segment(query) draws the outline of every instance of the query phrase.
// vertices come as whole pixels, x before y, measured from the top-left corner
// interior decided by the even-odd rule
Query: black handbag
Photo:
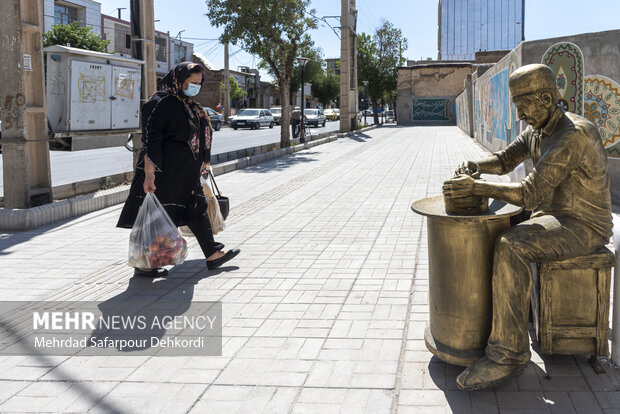
[[[213,173],[209,169],[209,175],[211,183],[212,183],[212,187],[215,191],[215,196],[218,202],[222,216],[226,220],[229,214],[229,198],[221,195],[220,191],[214,179]]]

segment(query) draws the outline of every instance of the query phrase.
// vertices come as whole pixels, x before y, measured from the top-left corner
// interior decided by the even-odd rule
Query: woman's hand
[[[155,182],[155,175],[153,172],[152,174],[146,173],[144,182],[143,187],[145,193],[154,193],[156,189]]]
[[[144,163],[145,179],[143,184],[143,188],[145,193],[151,193],[155,192],[156,188],[155,183],[155,166],[146,155],[144,158]]]
[[[210,163],[205,163],[203,162],[200,173],[202,176],[207,177],[210,170]]]

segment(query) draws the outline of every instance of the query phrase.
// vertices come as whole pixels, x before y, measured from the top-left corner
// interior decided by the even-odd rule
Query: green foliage
[[[367,94],[372,101],[375,123],[378,119],[377,110],[379,102],[383,100],[386,95],[392,97],[397,87],[397,68],[405,64],[406,60],[403,56],[403,52],[408,48],[408,40],[402,36],[402,31],[386,20],[381,25],[372,36],[364,33],[359,34],[357,38],[358,78],[359,86],[364,80],[368,81]]]
[[[44,47],[56,45],[66,46],[67,44],[72,47],[105,53],[109,41],[103,40],[97,35],[91,32],[92,27],[87,26],[81,27],[82,23],[77,21],[66,24],[59,24],[53,25],[50,31],[43,33]]]
[[[324,74],[323,70],[324,62],[322,58],[322,49],[313,47],[313,41],[309,44],[303,45],[298,52],[299,56],[306,57],[310,59],[306,64],[304,71],[304,82],[314,84],[316,80],[320,79]],[[290,83],[291,94],[297,91],[301,88],[301,66],[298,62],[294,68]]]
[[[220,38],[222,42],[227,42],[239,46],[249,53],[261,57],[261,67],[266,67],[275,78],[280,92],[282,108],[281,148],[290,146],[289,132],[290,103],[289,98],[290,84],[295,64],[299,51],[313,44],[307,31],[317,26],[314,10],[309,9],[310,0],[207,0],[208,16],[212,25],[223,28],[223,33]]]
[[[338,99],[340,92],[340,80],[339,76],[334,74],[333,71],[328,71],[326,74],[321,71],[321,75],[316,78],[312,85],[312,95],[317,98],[324,108],[327,108],[331,102]]]
[[[229,84],[230,92],[230,97],[232,100],[236,100],[240,99],[248,93],[240,87],[233,76],[230,76]],[[221,88],[221,92],[223,96],[225,92],[225,87],[224,82],[220,83]]]

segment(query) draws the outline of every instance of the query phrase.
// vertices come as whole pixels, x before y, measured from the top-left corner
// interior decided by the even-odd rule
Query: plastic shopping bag
[[[216,234],[225,229],[225,221],[220,209],[219,203],[216,197],[213,193],[207,181],[202,179],[201,180],[203,191],[207,200],[207,211],[211,225],[213,234]]]
[[[187,243],[182,237],[169,216],[154,194],[147,193],[138,213],[136,220],[131,231],[129,243],[129,256],[128,265],[137,268],[152,268],[183,263],[188,253]]]

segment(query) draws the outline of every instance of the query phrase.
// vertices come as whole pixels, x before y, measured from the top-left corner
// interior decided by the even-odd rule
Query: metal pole
[[[367,93],[367,88],[369,81],[366,80],[361,82],[364,84],[365,100],[365,104],[366,108],[364,108],[364,124],[366,127],[367,123],[366,118],[367,113],[366,111],[368,106]]]
[[[304,84],[304,75],[305,63],[302,59],[301,64],[301,122],[300,133],[301,135],[300,139],[300,143],[305,143],[304,114],[305,105]]]
[[[225,60],[224,65],[225,63],[224,72],[224,117],[225,123],[228,123],[231,112],[230,103],[231,105],[230,94],[230,85],[229,62],[229,46],[228,42],[225,42],[224,47],[224,56]]]

